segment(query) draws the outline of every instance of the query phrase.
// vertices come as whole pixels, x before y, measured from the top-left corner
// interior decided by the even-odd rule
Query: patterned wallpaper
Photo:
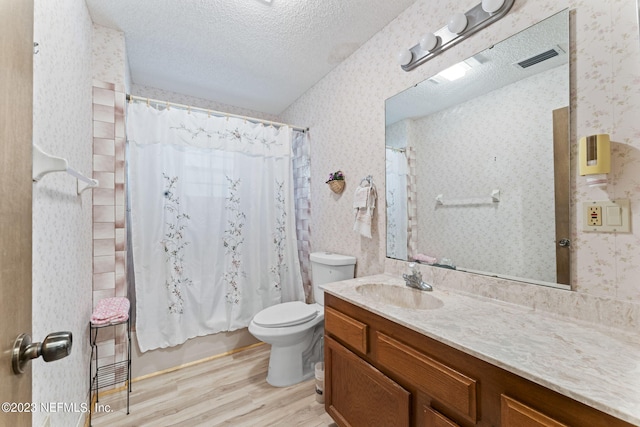
[[[91,190],[77,196],[76,179],[66,173],[54,173],[46,176],[33,187],[33,310],[32,339],[40,342],[47,334],[57,331],[71,331],[73,335],[73,346],[70,357],[46,364],[41,358],[31,362],[33,369],[33,402],[64,402],[78,405],[87,401],[88,381],[88,321],[91,314],[91,215]],[[92,80],[91,59],[91,42],[92,24],[84,2],[76,0],[64,0],[58,1],[36,0],[34,15],[34,40],[39,43],[39,52],[34,58],[34,140],[45,152],[68,159],[71,166],[86,174],[91,173],[91,86]],[[84,414],[69,412],[44,413],[36,411],[33,415],[33,426],[41,426],[48,415],[52,427],[75,426]]]
[[[534,0],[517,2],[505,18],[411,72],[403,72],[394,60],[397,51],[415,44],[425,30],[441,28],[451,14],[469,8],[467,1],[435,2],[419,0],[410,7],[299,99],[282,114],[282,120],[311,127],[312,159],[313,250],[328,250],[357,256],[357,276],[383,272],[385,256],[384,234],[385,222],[383,210],[378,209],[375,216],[374,236],[371,240],[359,237],[352,231],[352,195],[361,178],[371,173],[379,188],[378,194],[384,194],[384,100],[503,39],[567,7],[573,9],[571,31],[573,40],[571,48],[572,70],[572,143],[580,136],[598,133],[610,133],[613,144],[613,171],[610,184],[605,191],[588,188],[573,166],[573,206],[581,206],[582,201],[624,197],[631,199],[632,225],[640,221],[640,126],[637,119],[640,115],[640,48],[635,0],[614,0],[606,3],[596,0],[563,0],[556,2]],[[605,234],[576,231],[572,237],[574,287],[578,292],[614,299],[640,301],[640,230],[635,226],[633,234]],[[337,197],[325,186],[323,176],[338,168],[347,175],[347,186],[342,195]],[[573,209],[574,227],[582,219],[579,209]]]
[[[95,81],[108,82],[124,87],[128,85],[127,78],[128,74],[126,65],[127,63],[124,33],[95,24],[93,24],[92,51],[92,59],[93,77]]]
[[[445,257],[460,267],[556,283],[555,244],[555,220],[552,110],[567,106],[569,101],[569,78],[567,65],[528,78],[480,97],[412,122],[416,137],[409,143],[417,148],[417,181],[420,185],[418,196],[418,251],[439,259]],[[436,205],[435,199],[440,193],[446,201],[485,199],[490,203],[459,205]],[[500,189],[500,203],[491,202],[490,194],[493,189]]]

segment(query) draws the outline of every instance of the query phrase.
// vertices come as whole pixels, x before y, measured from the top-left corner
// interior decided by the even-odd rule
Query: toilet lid
[[[252,321],[257,325],[264,327],[281,327],[292,326],[304,323],[315,318],[318,314],[315,305],[306,304],[300,301],[293,301],[272,306],[265,309],[256,314]]]

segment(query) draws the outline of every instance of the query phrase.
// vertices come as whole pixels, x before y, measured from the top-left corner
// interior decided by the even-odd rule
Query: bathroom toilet
[[[324,252],[310,253],[314,304],[306,304],[300,301],[282,303],[264,309],[255,315],[249,325],[249,332],[258,339],[271,345],[267,382],[275,387],[283,387],[298,383],[314,376],[314,364],[323,360],[324,310],[324,293],[320,286],[327,283],[354,278],[355,257]]]

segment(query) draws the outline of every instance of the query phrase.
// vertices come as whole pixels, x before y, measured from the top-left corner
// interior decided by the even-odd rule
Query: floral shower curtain
[[[158,110],[142,104],[133,104],[128,107],[127,132],[129,148],[129,188],[130,192],[132,245],[135,272],[137,336],[141,351],[177,345],[193,337],[246,327],[255,313],[276,303],[304,299],[296,241],[291,158],[291,129],[287,127],[274,128],[230,118],[209,117],[205,114],[175,109]]]
[[[387,248],[387,256],[393,258],[407,260],[408,237],[407,185],[408,183],[407,177],[408,171],[407,159],[404,151],[386,148],[386,182]]]

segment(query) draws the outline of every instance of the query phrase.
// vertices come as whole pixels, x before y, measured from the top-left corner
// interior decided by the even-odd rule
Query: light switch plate
[[[619,199],[612,201],[607,200],[603,201],[593,201],[583,202],[583,231],[592,232],[630,232],[630,207],[628,199]]]

